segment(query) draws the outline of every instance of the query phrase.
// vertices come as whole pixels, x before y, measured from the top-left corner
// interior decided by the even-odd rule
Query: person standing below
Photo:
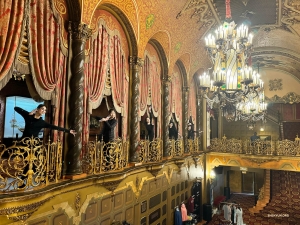
[[[225,203],[222,208],[224,212],[224,216],[225,220],[230,221],[231,221],[231,209],[229,205],[230,204]]]
[[[24,118],[25,122],[25,127],[23,132],[22,139],[26,137],[32,138],[31,137],[37,138],[41,129],[44,128],[48,128],[54,130],[62,131],[68,133],[70,133],[75,136],[76,133],[75,130],[69,129],[67,129],[53,125],[50,124],[46,122],[42,119],[42,114],[43,116],[46,112],[46,107],[44,104],[40,104],[37,108],[29,112],[19,107],[14,107],[14,110],[18,113]]]
[[[100,136],[102,135],[104,143],[107,143],[113,141],[115,137],[115,133],[114,130],[117,124],[116,115],[116,113],[114,109],[110,109],[109,111],[109,115],[108,116],[103,118],[101,117],[97,117],[95,118],[99,120],[99,122],[104,122],[104,124],[101,134],[100,132]]]
[[[231,220],[234,225],[236,222],[236,202],[232,202],[234,203],[231,205]]]
[[[170,122],[169,127],[169,139],[177,140],[178,138],[178,132],[176,128],[177,127],[175,127],[173,122]]]
[[[190,123],[188,123],[188,139],[194,140],[194,131],[192,129],[192,124]]]
[[[239,204],[236,209],[236,225],[243,225],[243,211],[241,207],[240,206]]]

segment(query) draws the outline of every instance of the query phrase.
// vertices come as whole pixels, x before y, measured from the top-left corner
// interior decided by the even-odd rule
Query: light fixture
[[[252,45],[253,35],[248,33],[248,27],[243,24],[238,27],[231,19],[230,4],[230,0],[225,0],[226,6],[226,18],[224,24],[215,30],[215,35],[209,34],[205,39],[206,51],[214,66],[202,75],[201,75],[199,80],[201,89],[204,97],[205,97],[210,108],[213,108],[214,103],[217,103],[223,111],[223,116],[229,121],[244,120],[242,121],[251,120],[256,121],[263,118],[259,115],[266,113],[266,105],[264,102],[264,96],[263,83],[258,72],[253,70],[249,62]]]
[[[247,121],[247,126],[249,130],[253,130],[255,128],[256,122],[252,120],[248,120],[250,121]]]
[[[244,174],[246,174],[248,170],[248,168],[246,167],[240,167],[240,171]]]

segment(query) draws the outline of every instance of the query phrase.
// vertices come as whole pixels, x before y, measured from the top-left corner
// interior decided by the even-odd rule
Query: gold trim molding
[[[277,96],[279,95],[274,95],[274,96],[270,98],[266,97],[266,99],[268,102],[277,103],[290,103],[288,104],[299,103],[300,101],[300,95],[297,94],[293,92],[290,92],[288,93],[282,97]]]
[[[255,163],[259,166],[264,163],[275,161],[279,162],[280,161],[279,157],[278,159],[270,158],[266,159],[268,158],[255,158],[241,157],[244,161],[245,160],[249,161],[253,163]]]

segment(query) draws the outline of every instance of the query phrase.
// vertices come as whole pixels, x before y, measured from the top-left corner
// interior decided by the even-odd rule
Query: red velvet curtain
[[[64,62],[66,57],[62,53],[60,49],[60,37],[59,26],[54,19],[53,14],[51,10],[49,1],[41,1],[33,0],[30,5],[30,11],[29,42],[30,40],[29,46],[31,46],[29,49],[30,54],[31,66],[34,81],[38,92],[43,99],[50,100],[52,95],[53,91],[56,87],[58,80],[60,80],[63,74],[63,70]]]
[[[146,55],[145,57],[144,64],[142,68],[142,70],[140,82],[140,107],[141,117],[146,112],[147,106],[148,91],[149,91],[148,83],[148,79],[150,75],[150,61],[148,56]]]
[[[179,121],[179,125],[178,129],[179,133],[182,133],[182,82],[181,75],[180,73],[176,71],[173,76],[172,79],[172,99],[174,106],[173,113],[174,111],[177,121]]]
[[[155,117],[158,117],[159,112],[161,105],[161,87],[160,70],[160,66],[159,62],[153,60],[151,63],[151,96],[153,112]]]
[[[121,47],[120,37],[117,35],[115,35],[111,38],[110,43],[110,72],[111,76],[112,94],[114,105],[117,111],[120,113],[122,112],[122,108],[124,104],[124,90],[125,68],[125,61],[124,54]]]
[[[83,123],[83,143],[84,145],[88,142],[89,138],[89,115],[93,109],[97,108],[100,105],[103,98],[103,92],[105,87],[105,83],[108,70],[108,62],[109,54],[108,56],[109,42],[109,36],[107,31],[104,25],[101,22],[98,27],[98,31],[95,37],[91,43],[91,53],[89,59],[89,63],[85,63],[85,88],[85,93]]]
[[[0,0],[0,90],[7,83],[11,76],[12,72],[12,65],[19,48],[19,44],[21,37],[22,24],[24,20],[24,6],[25,0]]]
[[[29,34],[29,56],[32,75],[36,90],[44,100],[52,100],[52,104],[54,105],[56,110],[53,120],[55,125],[64,126],[65,103],[66,67],[66,57],[62,52],[60,48],[60,28],[54,17],[49,1],[42,1],[32,0],[30,3],[30,19],[28,36]],[[56,135],[54,135],[54,139],[56,139]]]
[[[191,81],[189,92],[189,117],[192,117],[192,120],[195,125],[196,122],[196,111],[197,107],[196,102],[196,91],[195,84],[192,82]]]
[[[97,108],[101,103],[105,86],[105,82],[108,69],[108,62],[109,54],[108,56],[109,40],[109,36],[107,31],[103,25],[100,25],[99,28],[97,37],[93,40],[91,48],[92,50],[90,57],[89,63],[86,64],[86,68],[85,70],[86,76],[88,80],[88,86],[89,100],[92,105],[93,109]]]
[[[65,116],[66,92],[66,70],[67,66],[66,64],[66,60],[64,60],[63,74],[62,79],[59,80],[55,91],[57,92],[56,97],[55,112],[54,117],[53,124],[58,126],[63,127],[65,126]],[[55,142],[59,136],[60,141],[61,140],[63,139],[63,132],[59,132],[55,130],[53,132],[53,139]]]

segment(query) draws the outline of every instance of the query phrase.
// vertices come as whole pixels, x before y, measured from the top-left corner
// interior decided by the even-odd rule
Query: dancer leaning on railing
[[[19,107],[15,107],[14,110],[18,113],[24,118],[25,122],[25,127],[23,132],[22,139],[25,138],[38,138],[39,133],[42,128],[46,128],[54,130],[62,131],[68,133],[69,133],[75,136],[76,133],[75,130],[69,129],[67,129],[50,124],[46,122],[42,119],[42,115],[46,113],[46,107],[44,104],[40,104],[37,108],[29,112]],[[23,169],[23,174],[27,174],[29,170],[29,164]],[[18,188],[23,188],[27,185],[23,182],[23,184]],[[27,177],[23,175],[20,177],[23,181]],[[36,168],[32,168],[33,170]]]

